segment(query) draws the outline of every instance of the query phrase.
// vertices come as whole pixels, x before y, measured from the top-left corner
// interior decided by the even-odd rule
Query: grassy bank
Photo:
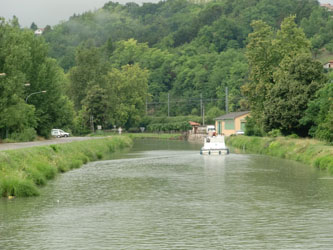
[[[38,187],[46,184],[47,180],[53,179],[59,172],[65,172],[75,168],[78,168],[87,162],[102,159],[104,156],[122,148],[129,147],[132,145],[132,141],[129,137],[121,136],[116,136],[108,138],[83,141],[64,144],[58,144],[46,146],[4,151],[0,152],[0,195],[4,197],[13,196],[21,197],[26,196],[34,196],[39,194]]]
[[[227,138],[226,143],[230,146],[244,150],[247,152],[263,154],[298,161],[308,165],[314,166],[322,170],[327,170],[331,173],[333,173],[333,147],[328,145],[323,142],[311,139],[296,139],[281,137],[274,138],[262,137],[233,136],[232,136]]]
[[[159,139],[176,140],[183,139],[183,137],[181,133],[174,133],[176,134],[170,133],[128,133],[130,134],[126,134],[131,138],[135,139],[138,138],[142,138],[144,139],[148,138],[155,139]]]
[[[122,134],[128,136],[133,139],[136,138],[141,138],[162,139],[176,140],[184,138],[182,137],[184,136],[180,133],[124,133]],[[96,136],[109,136],[118,135],[118,133],[110,132],[102,132],[104,131],[89,135],[93,137]]]

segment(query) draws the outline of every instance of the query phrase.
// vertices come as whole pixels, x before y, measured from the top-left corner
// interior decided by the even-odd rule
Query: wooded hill
[[[322,65],[314,60],[322,53],[329,54],[333,49],[333,24],[332,13],[321,7],[316,0],[222,0],[199,4],[183,0],[169,0],[157,3],[145,3],[141,5],[130,3],[123,5],[111,2],[106,3],[103,8],[80,15],[74,15],[67,21],[53,27],[47,27],[43,35],[50,48],[49,56],[55,58],[66,73],[67,80],[63,90],[73,103],[76,114],[73,129],[78,132],[89,131],[91,118],[94,125],[101,125],[105,128],[116,126],[134,127],[145,126],[153,119],[143,117],[146,112],[150,115],[159,116],[201,115],[203,111],[211,118],[222,114],[225,107],[225,88],[229,90],[229,111],[235,111],[251,109],[254,119],[248,123],[253,126],[247,130],[253,134],[263,134],[276,129],[284,134],[310,135],[325,139],[330,135],[329,128],[330,96],[324,88],[331,88],[328,82],[331,77],[322,70]],[[297,107],[288,112],[283,111],[290,107]],[[299,92],[289,92],[297,88]],[[304,61],[306,66],[302,67]]]

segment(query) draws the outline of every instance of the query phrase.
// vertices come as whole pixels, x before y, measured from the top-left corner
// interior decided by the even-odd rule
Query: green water
[[[39,197],[14,199],[15,200],[0,199],[0,250],[30,249],[197,249],[333,249],[333,177],[319,172],[313,168],[289,161],[257,155],[231,154],[227,156],[200,156],[198,146],[176,141],[138,140],[131,151],[115,155],[113,160],[90,163],[79,169],[60,175],[46,186]]]

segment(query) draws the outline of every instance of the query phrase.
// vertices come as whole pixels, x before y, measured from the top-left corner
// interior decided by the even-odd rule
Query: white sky
[[[59,23],[61,21],[66,20],[75,13],[76,14],[80,14],[87,11],[97,9],[102,7],[106,3],[110,0],[0,0],[0,16],[6,18],[6,20],[12,19],[14,15],[18,17],[20,25],[23,27],[30,27],[31,23],[34,22],[40,27],[45,27],[47,24],[52,26]],[[159,0],[115,0],[112,2],[118,2],[123,4],[127,2],[134,2],[138,3],[147,2],[159,2]]]
[[[17,16],[22,27],[30,27],[31,23],[34,22],[40,27],[45,27],[47,24],[52,26],[59,23],[61,21],[66,20],[75,13],[76,14],[80,14],[87,11],[97,9],[102,7],[109,0],[0,0],[0,16],[5,17],[7,20],[12,19],[13,15]],[[116,0],[112,1],[121,3],[132,2],[140,3],[145,2],[159,2],[159,0]],[[320,2],[325,3],[329,3],[333,4],[333,0],[320,0]]]

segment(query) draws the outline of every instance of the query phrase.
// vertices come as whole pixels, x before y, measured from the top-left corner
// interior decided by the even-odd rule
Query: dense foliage
[[[3,138],[11,134],[15,137],[24,132],[45,135],[52,126],[69,127],[76,133],[84,133],[100,125],[104,128],[122,127],[131,128],[150,125],[151,130],[171,130],[174,122],[174,130],[180,130],[184,121],[191,117],[171,122],[154,120],[146,117],[186,116],[199,117],[196,121],[202,122],[202,115],[208,116],[208,122],[213,122],[213,118],[222,114],[226,108],[226,92],[228,88],[228,111],[251,110],[252,117],[248,122],[248,134],[260,135],[273,131],[280,131],[283,135],[296,134],[303,136],[314,136],[328,141],[333,141],[331,99],[332,95],[322,65],[316,59],[333,51],[332,13],[321,7],[316,0],[221,0],[200,4],[184,0],[169,0],[156,3],[145,3],[141,5],[134,3],[123,4],[108,2],[100,9],[73,16],[68,20],[53,27],[47,26],[42,37],[34,37],[30,31],[38,28],[34,22],[28,30],[19,28],[16,18],[9,23],[2,22],[1,31],[7,39],[0,39],[0,72],[9,73],[0,79],[0,85],[12,94],[1,91],[0,110],[3,114],[0,121],[0,131]],[[28,104],[24,102],[24,97],[33,92],[46,89],[46,94],[32,96]],[[15,66],[15,74],[8,69],[10,63]],[[28,89],[22,85],[26,80],[32,84]],[[55,63],[54,57],[65,73]],[[54,112],[61,105],[61,112]],[[50,51],[47,57],[47,45]]]
[[[0,19],[0,73],[3,73],[0,77],[0,138],[12,138],[18,140],[32,140],[36,135],[36,131],[39,135],[48,136],[52,127],[63,127],[70,126],[73,118],[74,111],[71,103],[62,90],[65,82],[65,77],[63,71],[57,64],[55,60],[47,56],[48,52],[47,45],[42,37],[34,37],[32,30],[20,30],[17,19],[13,19],[9,24],[4,19]],[[47,91],[37,94],[33,94],[41,91]]]
[[[249,36],[249,42],[247,48],[247,55],[250,66],[250,80],[247,84],[243,86],[244,91],[248,97],[252,113],[252,119],[256,119],[256,125],[263,128],[266,133],[274,129],[278,129],[285,134],[290,134],[294,133],[305,136],[308,134],[309,127],[299,121],[304,117],[308,102],[314,100],[316,91],[323,87],[326,80],[323,73],[323,68],[321,64],[313,59],[310,50],[310,43],[306,38],[304,33],[301,29],[297,27],[293,16],[287,18],[282,22],[281,27],[275,34],[269,26],[261,21],[256,21],[252,23],[254,30]]]

